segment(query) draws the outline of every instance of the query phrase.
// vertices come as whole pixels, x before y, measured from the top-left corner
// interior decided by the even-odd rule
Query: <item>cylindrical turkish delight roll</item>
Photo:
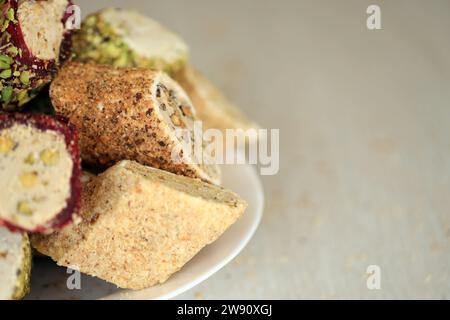
[[[189,54],[187,45],[179,36],[164,27],[157,22],[133,10],[113,8],[107,8],[90,15],[82,22],[81,29],[74,34],[74,47],[75,59],[81,62],[112,65],[120,67],[142,67],[163,70],[170,73],[178,70],[185,65]]]
[[[220,170],[208,157],[208,153],[194,154],[185,138],[197,136],[200,130],[194,132],[195,110],[182,88],[164,72],[145,69],[114,68],[110,66],[73,63],[68,63],[59,73],[51,85],[50,94],[54,108],[58,114],[68,117],[77,128],[80,135],[80,146],[83,160],[92,165],[106,167],[125,159],[134,160],[143,164],[217,184],[220,183]],[[204,147],[200,131],[200,138],[191,146],[199,146],[202,152]]]
[[[60,64],[69,58],[71,51],[71,31],[66,28],[66,22],[70,15],[66,11],[72,0],[44,0],[40,1],[28,0],[6,0],[0,2],[0,103],[3,109],[14,110],[21,106],[35,96],[42,86],[50,82]]]
[[[32,258],[31,249],[28,234],[14,233],[4,227],[0,226],[0,300],[14,300],[21,299],[29,292],[30,284]]]
[[[30,232],[45,233],[61,228],[70,222],[78,212],[80,201],[80,175],[81,169],[77,134],[75,129],[65,118],[15,113],[7,113],[0,116],[0,225],[4,225],[13,230],[22,230]]]
[[[224,96],[221,92],[211,81],[198,71],[188,65],[172,76],[184,89],[194,104],[198,113],[198,117],[204,121],[205,128],[214,128],[222,130],[225,134],[226,129],[240,129],[244,130],[253,129],[258,130],[259,126],[248,118],[240,109]]]

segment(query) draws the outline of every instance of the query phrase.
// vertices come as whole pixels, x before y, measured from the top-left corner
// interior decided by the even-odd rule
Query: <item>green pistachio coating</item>
[[[188,49],[181,50],[173,57],[169,58],[165,55],[143,56],[139,54],[129,46],[122,36],[118,35],[112,26],[104,19],[103,14],[109,10],[117,10],[112,8],[108,8],[88,16],[83,22],[80,29],[74,34],[73,41],[73,47],[75,56],[75,60],[85,63],[92,63],[110,65],[118,67],[137,67],[161,70],[171,74],[181,69],[188,62]],[[153,41],[150,37],[147,41]]]

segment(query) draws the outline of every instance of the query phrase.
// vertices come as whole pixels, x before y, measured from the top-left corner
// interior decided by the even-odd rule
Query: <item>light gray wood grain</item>
[[[108,5],[135,7],[180,33],[192,47],[192,61],[265,128],[281,128],[281,169],[278,175],[263,178],[267,200],[264,220],[252,242],[236,260],[207,281],[180,297],[196,299],[365,298],[450,298],[449,262],[450,216],[450,1],[376,1],[382,9],[382,30],[370,31],[365,27],[366,9],[373,1],[266,1],[260,0],[236,1],[131,1],[79,1],[84,13]],[[366,289],[366,267],[371,264],[380,265],[382,273],[381,291]]]

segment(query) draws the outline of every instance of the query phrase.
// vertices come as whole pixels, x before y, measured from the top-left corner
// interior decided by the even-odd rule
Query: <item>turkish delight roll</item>
[[[223,95],[219,89],[207,78],[202,74],[191,66],[187,65],[172,76],[181,85],[188,95],[195,106],[198,113],[198,117],[203,121],[206,129],[212,128],[221,130],[225,133],[227,129],[240,129],[245,130],[252,129],[259,130],[259,125],[248,118],[242,111]],[[251,143],[256,141],[248,141]]]
[[[70,0],[46,0],[42,1],[26,0],[5,0],[0,2],[0,103],[3,109],[13,110],[18,108],[35,96],[44,85],[50,82],[57,70],[58,66],[69,58],[71,53],[71,31],[65,26],[69,15],[66,11],[71,4]]]
[[[28,234],[14,233],[4,227],[0,226],[0,300],[15,300],[23,298],[29,291],[30,285],[30,276],[32,257]]]
[[[78,212],[80,201],[80,175],[81,169],[77,134],[75,129],[67,120],[60,117],[14,113],[8,113],[0,115],[0,225],[4,225],[13,230],[20,230],[39,233],[47,233],[60,228],[71,222]]]
[[[32,246],[40,252],[49,256],[62,266],[77,266],[81,272],[101,278],[122,288],[141,289],[165,282],[170,276],[181,268],[204,247],[214,241],[243,214],[247,206],[246,202],[233,192],[208,183],[145,166],[132,161],[122,161],[91,180],[83,190],[81,212],[82,222],[47,236],[39,235],[32,236]]]
[[[133,10],[113,8],[107,8],[90,15],[83,22],[80,29],[74,34],[74,47],[75,59],[81,62],[112,65],[120,67],[142,67],[163,70],[170,73],[176,71],[186,64],[188,57],[188,47],[179,36],[168,30],[157,22]]]
[[[164,72],[147,69],[119,68],[103,65],[70,63],[61,69],[50,88],[50,96],[56,113],[68,117],[77,128],[80,135],[81,154],[84,161],[93,166],[108,167],[121,160],[134,160],[140,163],[190,177],[197,178],[216,184],[220,184],[220,171],[208,152],[205,152],[206,145],[203,140],[201,129],[196,122],[195,109],[183,89]]]

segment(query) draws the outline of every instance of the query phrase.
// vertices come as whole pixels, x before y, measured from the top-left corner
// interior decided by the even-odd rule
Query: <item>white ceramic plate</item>
[[[167,282],[161,285],[138,291],[123,290],[102,280],[85,275],[81,275],[81,290],[68,290],[66,283],[70,275],[66,268],[57,267],[51,260],[44,258],[35,259],[32,276],[32,290],[27,299],[170,299],[194,287],[218,271],[233,259],[247,244],[255,232],[262,217],[264,201],[263,189],[256,171],[252,166],[236,165],[232,166],[223,166],[224,185],[236,192],[248,202],[249,206],[242,218],[223,234],[220,239],[205,248],[177,273],[170,278]]]

